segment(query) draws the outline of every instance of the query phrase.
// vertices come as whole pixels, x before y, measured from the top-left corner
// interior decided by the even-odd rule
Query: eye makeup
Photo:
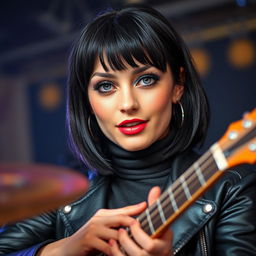
[[[113,83],[109,81],[101,81],[99,82],[94,85],[93,84],[93,88],[96,92],[97,91],[102,94],[105,94],[110,93],[114,90],[115,90]]]
[[[154,85],[160,80],[160,76],[154,73],[149,73],[145,74],[141,76],[137,79],[135,80],[134,85],[137,87],[149,87]],[[143,83],[145,84],[140,84]]]

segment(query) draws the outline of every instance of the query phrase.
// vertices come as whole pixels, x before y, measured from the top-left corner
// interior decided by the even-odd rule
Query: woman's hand
[[[111,245],[111,249],[112,255],[117,256],[121,256],[125,255],[134,256],[134,255],[139,256],[151,256],[155,255],[168,256],[172,255],[172,233],[170,229],[164,232],[161,237],[157,238],[152,238],[145,233],[140,227],[139,221],[133,220],[130,226],[130,228],[134,241],[129,237],[127,231],[121,228],[118,232],[118,244],[115,240],[111,239],[108,243]],[[155,187],[151,189],[148,198],[148,204],[151,205],[159,197],[161,192],[159,187]]]
[[[131,217],[131,216],[140,214],[146,207],[146,202],[144,202],[139,204],[111,210],[106,209],[102,209],[96,212],[96,214],[83,226],[75,233],[71,236],[60,240],[56,242],[49,244],[42,248],[37,255],[42,256],[46,255],[49,256],[53,255],[70,256],[82,256],[89,255],[95,251],[101,251],[107,255],[111,255],[111,247],[108,241],[117,240],[119,236],[119,232],[117,228],[121,226],[128,227],[126,226],[131,226],[135,219]]]

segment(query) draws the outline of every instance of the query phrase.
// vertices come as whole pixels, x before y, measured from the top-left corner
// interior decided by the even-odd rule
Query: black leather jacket
[[[256,255],[256,172],[248,170],[252,167],[245,166],[242,168],[236,168],[227,172],[217,183],[188,209],[171,227],[174,234],[173,249],[174,255],[194,255],[214,256],[231,255],[247,256]],[[62,208],[50,213],[46,213],[34,218],[29,219],[6,227],[0,236],[0,255],[11,255],[28,256],[36,255],[37,250],[43,245],[52,241],[72,235],[77,230],[99,209],[105,207],[108,185],[111,178],[97,176],[91,183],[90,188],[84,197],[66,207]],[[172,180],[174,180],[190,165],[194,158],[195,157],[180,157],[175,160],[172,167]]]

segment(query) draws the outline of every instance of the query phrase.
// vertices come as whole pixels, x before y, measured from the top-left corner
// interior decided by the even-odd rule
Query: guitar
[[[153,238],[158,237],[192,204],[224,174],[226,169],[242,163],[248,163],[252,164],[256,162],[256,108],[250,113],[246,114],[242,120],[232,123],[229,127],[224,135],[219,141],[212,145],[208,151],[203,155],[168,188],[156,201],[156,202],[146,209],[137,219],[140,223],[142,229]],[[130,234],[129,228],[128,233]]]

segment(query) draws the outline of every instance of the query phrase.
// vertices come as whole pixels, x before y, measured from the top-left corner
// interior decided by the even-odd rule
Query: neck
[[[108,147],[109,157],[113,165],[115,174],[119,177],[127,179],[144,179],[157,178],[167,174],[169,167],[170,169],[172,159],[171,154],[167,150],[173,138],[169,135],[164,138],[156,142],[149,147],[145,149],[131,152],[123,149],[110,141],[107,142]]]

